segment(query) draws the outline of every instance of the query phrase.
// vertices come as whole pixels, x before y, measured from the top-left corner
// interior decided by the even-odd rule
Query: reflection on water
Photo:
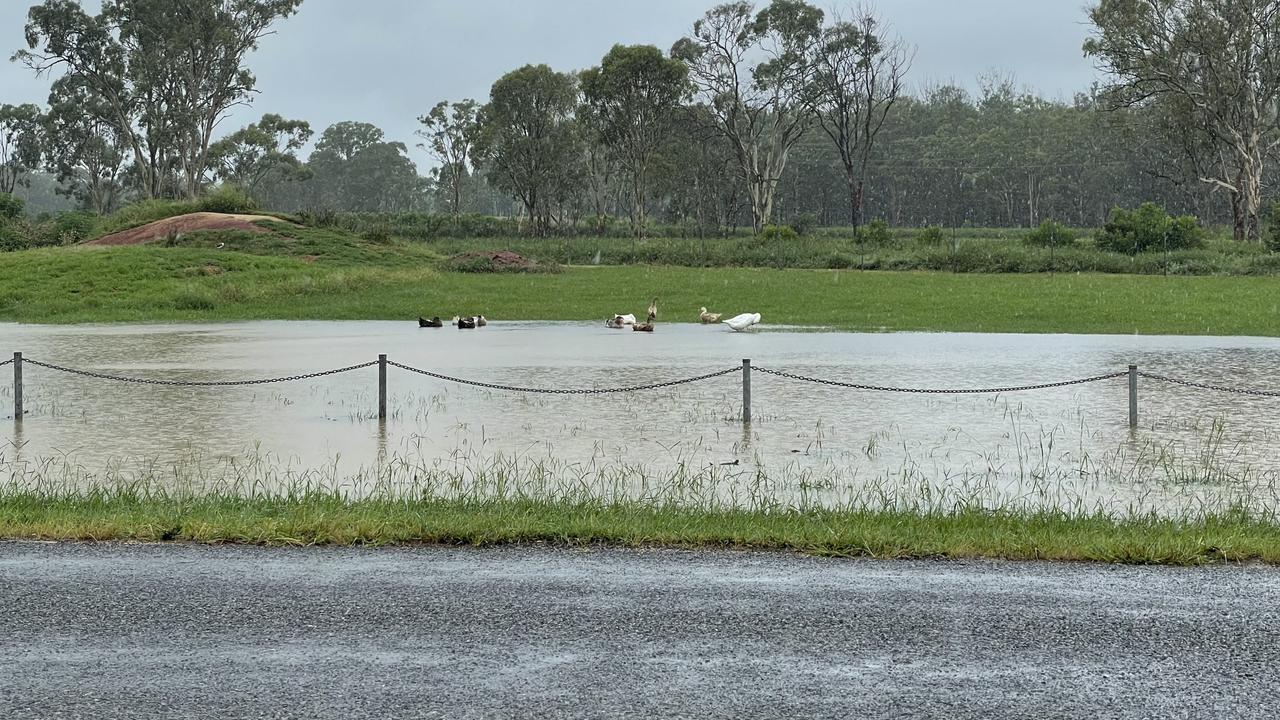
[[[376,420],[376,368],[278,385],[198,388],[125,384],[63,374],[26,365],[26,420],[0,424],[0,451],[8,468],[55,459],[95,472],[107,467],[165,467],[179,461],[213,467],[254,455],[288,468],[328,467],[339,477],[394,462],[435,467],[500,456],[530,463],[554,459],[558,467],[720,468],[777,478],[784,498],[824,476],[855,484],[859,478],[907,477],[933,481],[980,475],[991,478],[1096,476],[1087,493],[1131,494],[1138,466],[1173,483],[1258,477],[1277,471],[1279,441],[1269,420],[1280,401],[1142,382],[1140,430],[1128,431],[1125,379],[1001,396],[908,395],[862,392],[753,374],[753,424],[745,429],[739,421],[740,379],[737,374],[673,388],[625,395],[526,395],[455,385],[390,368],[387,422]],[[1225,385],[1280,389],[1271,372],[1280,360],[1280,341],[1271,339],[1110,336],[1032,336],[965,334],[731,333],[718,326],[662,325],[652,334],[613,331],[590,323],[493,323],[481,330],[421,329],[408,322],[253,322],[219,325],[67,326],[0,325],[0,353],[102,372],[167,379],[232,380],[298,374],[370,361],[380,353],[407,365],[485,382],[553,388],[590,388],[661,382],[733,367],[750,357],[755,365],[836,380],[893,386],[968,387],[1019,385],[1117,372],[1133,362],[1146,371]],[[12,392],[4,372],[0,397],[10,413]]]

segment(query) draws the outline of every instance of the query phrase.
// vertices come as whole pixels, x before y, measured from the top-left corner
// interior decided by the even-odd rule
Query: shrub
[[[1267,229],[1264,239],[1267,248],[1274,253],[1280,253],[1280,200],[1273,202]]]
[[[1160,250],[1175,250],[1200,247],[1203,243],[1204,233],[1194,216],[1170,217],[1162,207],[1155,203],[1146,203],[1134,210],[1114,208],[1109,219],[1095,239],[1098,249],[1132,255],[1142,252]]]
[[[833,253],[828,257],[826,265],[828,269],[843,269],[855,267],[858,263],[850,256],[842,253]]]
[[[92,237],[98,225],[98,218],[94,214],[83,211],[73,211],[60,214],[53,220],[51,241],[57,244],[74,244]]]
[[[788,226],[782,226],[770,224],[765,225],[761,233],[761,238],[766,241],[782,241],[784,242],[797,240],[799,236],[795,230]]]
[[[27,249],[30,245],[29,239],[24,231],[22,224],[13,222],[8,222],[4,223],[0,223],[0,252],[9,252]]]
[[[1039,227],[1031,232],[1024,240],[1027,245],[1042,247],[1062,247],[1072,244],[1075,239],[1074,234],[1064,225],[1053,220],[1045,220]]]
[[[813,213],[801,213],[794,218],[790,226],[798,236],[805,236],[810,234],[818,225],[818,216]]]
[[[924,229],[916,238],[917,242],[922,245],[931,246],[938,246],[946,244],[946,239],[943,230],[940,226],[931,226]]]
[[[223,185],[216,190],[202,197],[196,204],[200,211],[231,214],[241,214],[252,213],[258,210],[258,204],[242,189],[233,185]]]
[[[335,227],[338,223],[338,216],[337,212],[330,208],[320,208],[313,210],[303,210],[298,213],[298,217],[302,225],[319,228],[330,227]]]
[[[16,220],[24,215],[25,204],[22,199],[6,193],[0,193],[0,223]]]
[[[888,245],[892,239],[888,223],[882,219],[877,218],[860,228],[858,232],[858,239],[865,243],[880,246]]]
[[[362,233],[362,237],[365,241],[378,244],[388,244],[391,240],[391,231],[389,226],[385,224],[379,224],[371,227]]]
[[[516,224],[513,220],[477,214],[462,214],[455,220],[450,220],[451,233],[459,237],[481,237],[485,238],[514,235],[516,231]]]

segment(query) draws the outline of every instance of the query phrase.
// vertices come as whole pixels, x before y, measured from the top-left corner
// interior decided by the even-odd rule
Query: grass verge
[[[918,514],[892,511],[810,510],[803,511],[699,510],[596,503],[561,503],[525,500],[460,501],[440,500],[346,500],[325,494],[282,500],[212,497],[181,500],[119,497],[51,499],[41,495],[10,494],[0,498],[0,536],[12,539],[83,541],[177,541],[279,545],[378,545],[415,543],[483,545],[540,542],[574,545],[603,544],[636,547],[657,546],[788,550],[820,555],[886,558],[979,558],[1182,565],[1253,561],[1280,563],[1280,526],[1239,513],[1202,516],[1194,520],[1077,515],[1048,511],[1031,514],[972,511]]]
[[[482,314],[498,320],[600,321],[617,312],[641,313],[651,297],[659,297],[662,321],[695,322],[699,306],[723,313],[760,312],[767,323],[821,326],[850,330],[983,331],[987,332],[1250,335],[1271,337],[1280,327],[1280,277],[1174,277],[1092,274],[1027,275],[646,266],[578,268],[555,274],[485,274],[445,272],[437,268],[440,256],[421,245],[399,242],[373,243],[327,230],[284,230],[264,238],[248,234],[195,234],[180,247],[48,248],[6,254],[0,268],[0,321],[63,323],[96,322],[213,321],[264,319],[405,320],[418,317]]]

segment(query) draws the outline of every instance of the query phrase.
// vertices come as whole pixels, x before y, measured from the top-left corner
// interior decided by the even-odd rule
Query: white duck
[[[746,313],[721,321],[735,331],[743,331],[757,324],[761,321],[761,315],[758,313]]]

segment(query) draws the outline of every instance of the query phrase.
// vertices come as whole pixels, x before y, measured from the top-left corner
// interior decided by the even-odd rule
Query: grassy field
[[[760,312],[767,323],[824,326],[853,330],[894,330],[1245,335],[1277,335],[1280,328],[1280,277],[1175,277],[1096,274],[977,274],[650,266],[572,267],[561,273],[459,273],[440,270],[441,255],[423,244],[397,241],[370,242],[334,231],[284,228],[277,234],[221,233],[198,234],[180,246],[46,248],[5,254],[0,265],[0,321],[67,323],[88,322],[273,319],[380,319],[409,321],[420,315],[484,314],[498,320],[600,321],[613,313],[642,313],[650,297],[659,297],[662,321],[694,321],[701,305],[723,313]]]
[[[1030,515],[969,511],[942,513],[807,510],[803,512],[716,511],[590,503],[555,503],[510,500],[481,502],[368,500],[351,502],[330,495],[310,495],[285,501],[219,497],[182,500],[127,497],[87,497],[51,499],[46,495],[0,494],[0,537],[76,541],[186,541],[208,543],[380,545],[414,543],[483,545],[539,542],[636,546],[678,546],[789,550],[824,555],[887,558],[986,558],[1187,565],[1247,561],[1280,562],[1280,530],[1272,521],[1252,519],[1244,514],[1207,515],[1195,520],[1129,519],[1048,512]]]
[[[0,321],[72,323],[302,319],[383,319],[410,322],[419,315],[484,314],[494,319],[599,322],[616,312],[642,313],[651,298],[659,298],[660,322],[695,322],[700,305],[723,313],[761,312],[766,324],[789,324],[869,331],[917,330],[1052,333],[1280,335],[1280,278],[1084,273],[975,273],[638,265],[573,267],[547,273],[468,273],[446,270],[448,255],[483,244],[408,241],[385,235],[270,223],[271,233],[216,232],[141,247],[55,247],[0,255]],[[791,509],[781,503],[753,508],[688,507],[677,503],[575,499],[566,492],[461,499],[422,492],[393,498],[354,499],[326,490],[263,496],[252,492],[214,494],[50,489],[0,485],[0,537],[63,540],[162,540],[287,544],[492,543],[546,542],[780,549],[820,554],[901,558],[974,557],[1183,564],[1255,560],[1280,564],[1280,530],[1274,512],[1235,511],[1230,503],[1178,517],[1017,508],[989,510],[980,503],[884,510],[861,506]],[[558,240],[531,245],[551,249]]]

